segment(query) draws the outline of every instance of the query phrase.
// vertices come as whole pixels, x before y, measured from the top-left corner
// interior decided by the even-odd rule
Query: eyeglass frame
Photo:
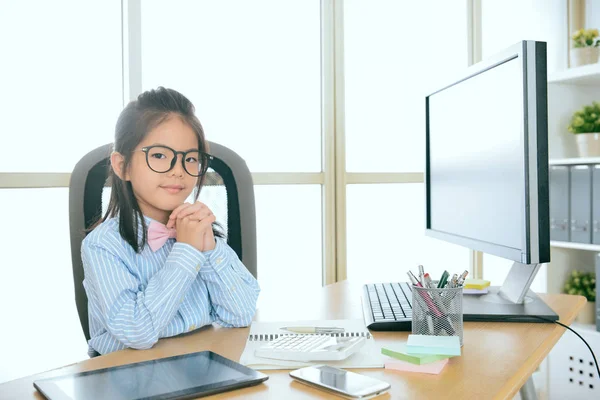
[[[149,146],[146,146],[138,150],[144,152],[147,165],[153,172],[158,173],[167,173],[171,171],[175,166],[177,162],[178,156],[180,153],[182,156],[181,162],[184,170],[188,175],[195,177],[199,177],[204,175],[207,171],[210,166],[211,161],[215,158],[213,156],[205,152],[198,150],[178,151],[167,146],[163,145],[153,145]],[[168,170],[160,172],[155,170],[150,166],[149,157],[149,151],[153,148],[158,148],[156,147],[164,148],[169,150],[173,152],[174,156],[170,166]],[[206,165],[202,172],[197,175],[191,174],[187,169],[185,165],[185,160],[187,153],[197,152],[202,157],[206,157],[207,161]]]

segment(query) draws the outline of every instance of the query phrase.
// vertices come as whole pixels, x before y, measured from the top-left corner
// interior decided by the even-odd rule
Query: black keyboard
[[[376,331],[411,331],[412,313],[412,293],[411,286],[406,282],[398,283],[385,283],[367,284],[363,286],[362,298],[363,314],[367,328]]]

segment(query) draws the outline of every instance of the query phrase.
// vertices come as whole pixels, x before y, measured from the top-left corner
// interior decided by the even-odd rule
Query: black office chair
[[[256,223],[253,183],[250,172],[245,162],[238,154],[219,144],[208,142],[210,153],[214,158],[207,173],[201,193],[200,199],[208,205],[217,217],[217,221],[223,226],[229,246],[234,250],[252,275],[257,278]],[[111,185],[108,181],[112,143],[95,149],[84,156],[76,165],[71,176],[69,188],[69,209],[72,262],[76,304],[80,320],[86,339],[90,340],[88,313],[88,301],[83,284],[84,273],[81,255],[81,243],[85,235],[85,231],[95,223],[103,215],[103,191]]]

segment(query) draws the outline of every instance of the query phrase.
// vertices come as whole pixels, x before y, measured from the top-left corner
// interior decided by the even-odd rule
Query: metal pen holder
[[[463,287],[451,288],[425,288],[412,286],[412,334],[423,335],[448,336],[458,336],[462,347],[463,343]]]

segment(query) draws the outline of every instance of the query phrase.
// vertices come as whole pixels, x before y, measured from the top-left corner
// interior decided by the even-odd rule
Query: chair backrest
[[[257,256],[255,203],[252,177],[244,160],[236,152],[216,143],[208,142],[210,153],[214,158],[207,173],[200,197],[201,201],[206,203],[217,217],[217,221],[224,227],[228,243],[253,276],[257,278]],[[71,176],[69,191],[69,204],[71,251],[76,304],[80,320],[86,339],[90,340],[88,314],[88,300],[83,286],[84,274],[81,256],[81,244],[86,232],[103,214],[103,193],[106,187],[111,185],[108,181],[112,144],[108,144],[95,149],[84,156],[76,165]]]

